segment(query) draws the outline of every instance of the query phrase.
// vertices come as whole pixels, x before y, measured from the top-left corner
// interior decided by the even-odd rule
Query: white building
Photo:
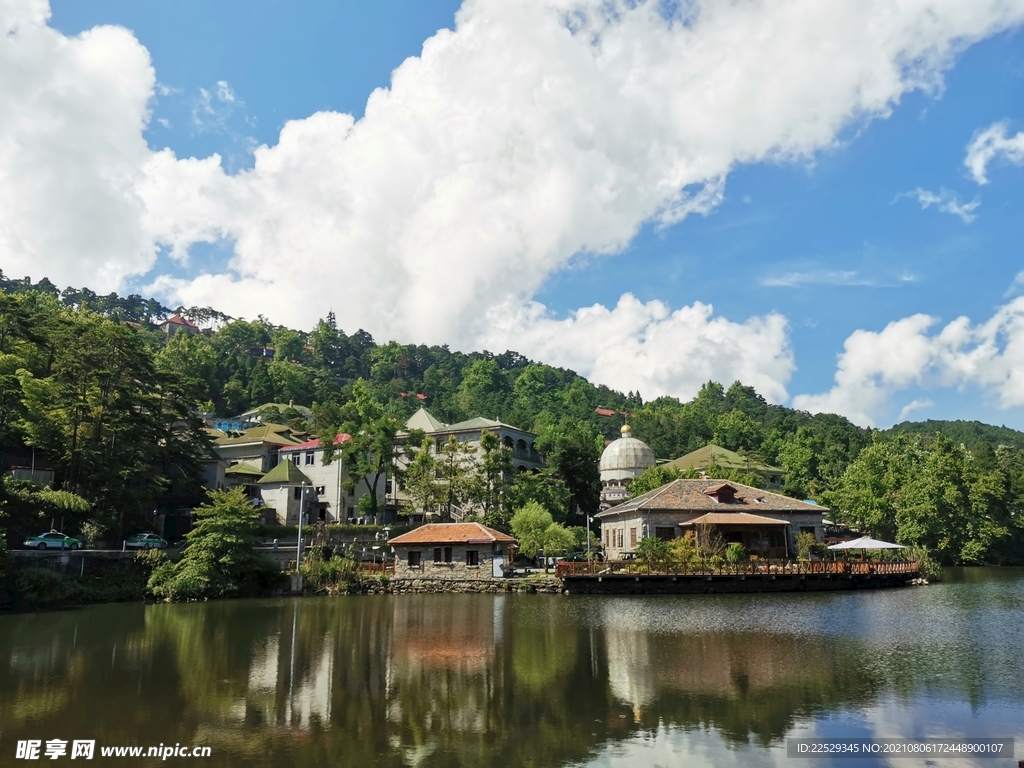
[[[607,508],[623,502],[629,497],[628,484],[647,469],[656,465],[655,454],[647,444],[632,436],[630,425],[625,425],[620,429],[621,437],[607,445],[600,459],[599,468],[602,487],[601,496],[601,508]]]
[[[336,453],[334,460],[328,464],[324,462],[325,450],[316,439],[301,444],[281,447],[279,453],[281,461],[290,460],[307,479],[312,488],[308,501],[308,522],[313,523],[321,520],[330,523],[344,522],[359,517],[357,505],[360,498],[370,493],[373,480],[372,476],[361,478],[349,491],[345,488],[350,476],[340,453]],[[379,508],[383,511],[387,479],[381,476],[376,491]],[[347,434],[340,434],[334,442],[338,446],[352,438]]]

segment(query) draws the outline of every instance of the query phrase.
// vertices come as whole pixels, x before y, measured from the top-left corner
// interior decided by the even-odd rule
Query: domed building
[[[625,501],[629,495],[627,483],[657,463],[654,453],[647,444],[633,436],[630,425],[623,425],[620,438],[607,445],[600,459],[599,468],[602,486],[601,499],[602,508],[607,508]]]

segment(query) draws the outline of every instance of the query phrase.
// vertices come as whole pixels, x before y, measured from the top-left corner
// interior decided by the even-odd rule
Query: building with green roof
[[[312,482],[291,460],[286,458],[257,481],[263,501],[268,509],[273,509],[278,525],[294,525],[298,523],[300,514],[304,511],[315,491]]]
[[[764,478],[771,487],[781,487],[784,473],[781,468],[768,465],[733,451],[711,444],[666,463],[665,466],[673,467],[681,471],[693,470],[703,473],[715,466],[722,469],[759,475]]]

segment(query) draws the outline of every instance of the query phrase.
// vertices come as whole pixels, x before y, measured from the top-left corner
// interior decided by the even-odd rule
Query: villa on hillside
[[[469,443],[479,451],[481,437],[484,432],[491,432],[497,436],[502,446],[508,449],[514,471],[518,473],[539,471],[544,465],[535,445],[536,435],[496,420],[479,417],[448,425],[439,421],[425,408],[421,407],[406,421],[404,435],[414,430],[420,430],[433,440],[435,450],[454,437],[459,443]],[[411,501],[402,490],[395,487],[389,490],[389,508],[395,509]],[[409,460],[407,453],[400,452],[396,460],[403,468],[408,466]],[[423,517],[418,513],[413,519]]]
[[[724,543],[739,542],[752,554],[775,558],[789,557],[795,550],[795,537],[802,533],[812,533],[820,542],[823,538],[823,517],[828,508],[743,484],[703,479],[678,479],[647,493],[600,512],[596,516],[601,522],[601,538],[607,558],[615,560],[634,555],[639,541],[650,536],[670,540],[709,529],[720,535]]]
[[[199,333],[200,329],[193,323],[177,314],[175,314],[159,325],[159,330],[163,331],[168,337],[172,336],[178,332],[183,332],[187,334],[192,335]]]

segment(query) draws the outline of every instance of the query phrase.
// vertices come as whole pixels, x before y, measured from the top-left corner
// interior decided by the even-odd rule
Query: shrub
[[[818,543],[814,533],[805,532],[797,535],[795,541],[798,559],[804,561],[809,560],[812,550]]]
[[[726,549],[725,556],[726,561],[731,564],[736,564],[744,562],[748,559],[748,555],[744,546],[738,542],[731,542]]]
[[[17,573],[15,582],[18,590],[23,597],[34,603],[48,603],[66,600],[72,590],[72,586],[67,579],[54,571],[46,568],[31,567],[23,569]]]
[[[348,594],[357,582],[358,564],[349,554],[342,555],[334,554],[331,558],[325,559],[321,548],[313,548],[300,565],[305,589],[314,593],[329,594]]]
[[[937,581],[941,579],[942,569],[938,562],[935,561],[927,548],[920,546],[915,546],[906,551],[907,555],[916,559],[918,564],[919,570],[922,577],[930,581]]]

